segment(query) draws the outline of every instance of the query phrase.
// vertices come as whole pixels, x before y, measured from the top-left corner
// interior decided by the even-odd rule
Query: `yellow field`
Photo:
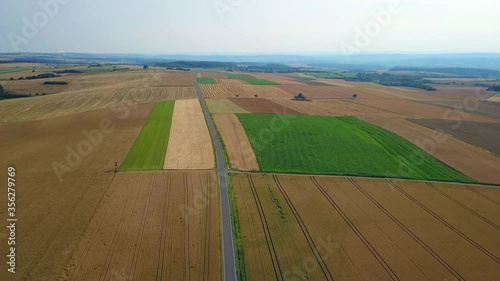
[[[216,85],[200,85],[203,93],[206,98],[232,98],[237,96],[243,98],[248,98],[257,96],[261,98],[276,99],[289,99],[293,98],[293,95],[279,88],[274,86],[248,85],[226,84],[218,84]]]
[[[211,139],[201,107],[197,99],[184,100],[176,101],[173,114],[171,131],[165,160],[164,169],[210,169],[214,168],[214,161],[215,163],[213,148]]]
[[[206,103],[210,112],[213,113],[247,113],[249,112],[245,110],[227,99],[208,99],[207,98]]]

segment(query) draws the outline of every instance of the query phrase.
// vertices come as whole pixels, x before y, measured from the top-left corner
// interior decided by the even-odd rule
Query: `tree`
[[[12,76],[10,79],[11,81],[14,80],[15,80]]]
[[[236,96],[237,99],[239,96],[239,94],[234,95]]]
[[[258,95],[256,93],[254,96],[256,97],[254,98],[258,98]]]
[[[358,95],[359,94],[353,94],[352,98],[355,99],[357,99]]]
[[[294,97],[294,100],[301,101],[307,101],[307,98],[304,94],[300,93],[298,95]]]
[[[148,65],[144,65],[143,68],[144,69],[149,69],[149,66]]]

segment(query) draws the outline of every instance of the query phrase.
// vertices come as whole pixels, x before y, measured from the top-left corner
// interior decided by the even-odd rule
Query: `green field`
[[[256,155],[259,166],[263,172],[292,173],[361,176],[435,180],[442,181],[475,182],[475,181],[452,169],[426,153],[416,146],[395,134],[352,117],[307,116],[301,115],[237,114],[246,131]]]
[[[217,84],[217,82],[214,78],[210,78],[207,77],[203,78],[197,78],[198,83],[201,84]]]
[[[263,79],[252,78],[248,78],[238,74],[228,73],[222,73],[228,77],[228,79],[236,79],[244,81],[252,85],[279,85],[279,83]]]
[[[167,102],[156,103],[151,112],[146,123],[137,138],[123,163],[120,167],[120,171],[154,170],[162,170],[163,168],[170,132],[173,112],[174,108],[174,101],[169,101]]]

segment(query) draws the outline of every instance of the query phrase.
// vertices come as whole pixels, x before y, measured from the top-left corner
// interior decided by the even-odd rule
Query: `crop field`
[[[353,117],[337,117],[290,115],[246,114],[237,114],[247,133],[257,158],[261,171],[268,172],[303,173],[313,174],[346,175],[402,178],[468,182],[473,182],[473,180],[450,168],[429,155],[413,144],[394,134]],[[409,156],[418,157],[418,163]]]
[[[153,70],[154,75],[158,78],[152,84],[153,87],[169,87],[173,86],[178,87],[194,86],[194,80],[192,72],[180,71],[173,71],[157,70]]]
[[[8,272],[6,263],[0,263],[0,280],[16,281],[21,280],[35,281],[42,280],[58,280],[92,219],[96,209],[104,198],[105,193],[113,179],[114,161],[123,162],[131,146],[145,124],[153,104],[140,104],[124,118],[121,112],[117,112],[107,109],[92,111],[43,120],[18,123],[8,123],[0,122],[0,145],[5,148],[0,159],[0,166],[5,169],[13,164],[18,172],[16,180],[19,184],[19,191],[16,196],[20,207],[17,217],[20,222],[16,227],[16,233],[22,242],[15,254],[22,258],[22,266],[18,267],[15,275]],[[89,138],[83,133],[84,129],[90,133],[94,145],[88,146]],[[7,187],[0,191],[1,198],[7,198]],[[1,237],[7,237],[7,228],[3,227],[0,231]],[[7,208],[1,208],[0,215],[6,217]],[[102,126],[103,119],[111,121],[111,125]],[[5,177],[1,179],[7,181]]]
[[[389,117],[402,116],[397,114],[379,109],[350,102],[349,100],[334,99],[330,100],[318,101],[305,102],[289,100],[279,100],[277,99],[273,101],[286,107],[290,108],[303,114],[311,115],[332,116],[368,116]]]
[[[141,172],[119,173],[114,179],[106,193],[106,199],[98,208],[61,280],[221,280],[221,263],[219,229],[220,220],[216,177],[213,171],[175,172]],[[201,199],[204,203],[200,204]]]
[[[248,75],[243,74],[223,73],[230,79],[236,79],[244,81],[252,85],[279,85],[279,83],[278,83],[264,79],[255,78],[255,77]]]
[[[400,136],[418,146],[447,165],[475,180],[484,183],[500,184],[500,158],[489,152],[449,135],[444,135],[438,131],[433,130],[404,119],[396,118],[390,118],[360,117],[365,121],[390,131]],[[458,125],[455,121],[452,125]],[[461,124],[467,123],[462,121]]]
[[[300,114],[300,112],[294,110],[273,101],[265,99],[259,98],[229,98],[229,102],[230,101],[244,109],[249,112],[254,113],[259,113],[280,114]]]
[[[171,127],[172,117],[174,109],[174,101],[155,104],[145,125],[128,154],[123,163],[120,167],[120,171],[147,170],[162,170],[164,165],[165,156]]]
[[[245,110],[239,106],[227,99],[208,99],[205,101],[210,112],[211,113],[222,113],[226,114],[233,113],[247,113],[249,112]]]
[[[198,83],[201,84],[217,84],[217,83],[216,79],[212,78],[197,78]]]
[[[227,154],[229,158],[229,163],[231,168],[242,171],[258,171],[259,167],[254,153],[245,131],[239,120],[235,114],[214,114],[213,118],[224,143]]]
[[[191,99],[196,97],[196,93],[193,87],[176,87],[154,88],[150,87],[140,88],[118,88],[112,86],[102,87],[97,90],[93,89],[67,92],[41,97],[34,97],[23,99],[8,100],[0,102],[0,120],[6,122],[19,121],[38,120],[77,113],[92,110],[101,109],[140,103],[147,103],[171,100],[186,99]]]
[[[299,81],[288,76],[276,74],[262,73],[255,73],[252,75],[257,78],[272,81],[281,85],[294,84],[302,85],[301,81]]]
[[[172,125],[171,132],[164,163],[164,169],[171,170],[182,169],[180,170],[191,169],[210,169],[214,168],[215,162],[214,154],[211,137],[198,99],[193,99],[189,100],[180,100],[176,102],[172,120]]]
[[[225,74],[218,72],[202,72],[198,74],[200,74],[202,78],[207,78],[220,79],[227,79],[227,76]]]
[[[274,86],[258,86],[248,85],[226,84],[221,84],[214,85],[200,85],[201,89],[203,93],[206,98],[231,98],[235,97],[248,98],[252,98],[256,95],[261,98],[276,99],[292,99],[294,96]]]
[[[500,156],[500,147],[499,143],[500,137],[500,123],[469,122],[465,121],[460,124],[460,128],[456,129],[454,122],[452,122],[440,119],[411,119],[410,121],[434,130],[441,130],[461,140],[494,153],[498,156]]]
[[[293,176],[237,175],[232,177],[233,223],[237,228],[236,237],[238,260],[238,273],[240,280],[496,280],[500,273],[499,263],[500,245],[497,238],[499,225],[500,203],[500,189],[494,187],[394,180],[312,176]]]

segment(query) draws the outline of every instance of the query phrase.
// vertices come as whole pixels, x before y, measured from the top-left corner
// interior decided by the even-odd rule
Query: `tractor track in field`
[[[427,185],[440,194],[448,199],[461,207],[466,210],[473,215],[477,217],[490,225],[498,230],[500,230],[500,226],[499,226],[485,217],[468,207],[464,204],[455,199],[438,188],[431,183],[427,183]]]
[[[500,260],[493,254],[473,240],[461,231],[452,225],[442,218],[437,214],[402,189],[391,181],[388,181],[389,184],[421,208],[440,222],[472,245],[495,261],[496,263],[500,264]]]
[[[358,238],[366,247],[372,254],[379,263],[384,269],[389,276],[390,276],[392,280],[400,280],[398,276],[394,272],[392,269],[382,257],[361,232],[348,217],[344,212],[319,183],[312,175],[310,179],[330,204],[337,212],[342,218],[347,225],[348,225]]]
[[[252,194],[257,207],[259,216],[262,226],[266,240],[266,242],[270,255],[276,280],[284,280],[283,274],[275,248],[264,211],[258,195],[251,175],[247,175],[247,178],[252,191]]]
[[[430,247],[415,234],[395,217],[384,207],[374,198],[369,194],[357,183],[353,179],[349,177],[349,181],[365,196],[374,204],[396,224],[416,242],[421,246],[442,265],[458,280],[465,281],[465,279],[452,267],[440,256]]]
[[[327,280],[334,280],[334,279],[325,262],[321,256],[318,249],[304,223],[298,212],[293,205],[293,204],[287,194],[280,182],[277,175],[273,175],[273,179],[276,185],[285,199],[289,208],[290,208],[303,233],[310,248],[314,255],[316,260],[322,271],[324,275]]]

